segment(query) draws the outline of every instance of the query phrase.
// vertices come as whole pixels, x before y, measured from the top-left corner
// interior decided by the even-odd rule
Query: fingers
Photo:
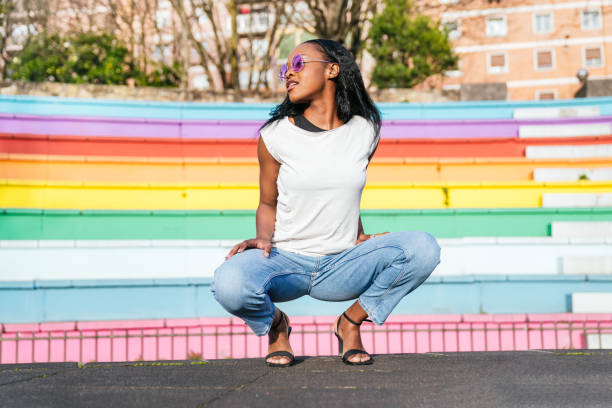
[[[268,258],[271,251],[271,249],[272,245],[268,243],[264,243],[258,242],[257,245],[258,248],[263,250],[264,252],[264,257]]]
[[[239,244],[235,245],[225,258],[226,260],[230,258],[237,253],[240,252],[244,251],[244,250],[247,246],[247,245],[246,241]]]

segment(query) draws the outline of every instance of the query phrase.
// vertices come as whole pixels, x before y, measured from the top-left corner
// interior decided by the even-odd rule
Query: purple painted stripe
[[[162,137],[167,138],[212,139],[244,139],[257,138],[257,130],[263,121],[255,121],[165,120],[126,118],[80,117],[59,116],[47,117],[43,116],[0,114],[0,133],[24,133],[52,135],[143,137],[150,138]],[[518,130],[520,125],[545,125],[605,123],[612,125],[612,116],[591,118],[570,118],[543,120],[490,119],[486,120],[405,120],[383,121],[382,138],[404,139],[413,138],[513,138],[518,136]]]

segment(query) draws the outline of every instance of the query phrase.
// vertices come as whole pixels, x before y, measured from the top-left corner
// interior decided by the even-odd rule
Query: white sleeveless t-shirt
[[[322,256],[338,253],[354,246],[357,238],[362,191],[366,183],[366,171],[368,160],[378,141],[373,125],[362,116],[353,116],[349,121],[335,129],[319,132],[308,131],[295,125],[286,116],[275,121],[259,132],[270,154],[281,164],[277,180],[278,194],[275,227],[271,242],[274,247],[309,256]]]

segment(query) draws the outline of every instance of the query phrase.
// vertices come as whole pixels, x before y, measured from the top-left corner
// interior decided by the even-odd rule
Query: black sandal
[[[368,353],[364,350],[353,349],[349,350],[342,354],[343,346],[343,340],[338,334],[339,325],[342,317],[346,318],[349,322],[360,327],[361,323],[357,323],[348,317],[344,311],[340,318],[337,320],[336,329],[334,333],[338,340],[339,346],[339,353],[342,357],[342,362],[348,365],[369,365],[373,363],[373,357]],[[357,354],[365,354],[369,356],[369,360],[355,362],[348,360],[348,358]],[[363,320],[365,321],[372,322],[368,318]]]
[[[266,363],[269,367],[289,367],[295,363],[295,358],[293,354],[289,352],[284,350],[274,352],[270,353],[265,357]],[[278,322],[272,326],[272,329],[276,329],[282,322],[284,320],[288,327],[288,331],[287,338],[289,338],[292,329],[289,325],[288,318],[284,312],[280,311],[281,314]],[[287,357],[291,360],[287,363],[275,363],[267,361],[270,357]]]

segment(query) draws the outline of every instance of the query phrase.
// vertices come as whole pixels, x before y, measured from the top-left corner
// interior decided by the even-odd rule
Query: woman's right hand
[[[268,258],[272,247],[272,243],[268,240],[260,239],[248,239],[234,246],[225,258],[227,260],[237,253],[242,252],[246,249],[251,248],[258,248],[264,250],[264,256]]]

